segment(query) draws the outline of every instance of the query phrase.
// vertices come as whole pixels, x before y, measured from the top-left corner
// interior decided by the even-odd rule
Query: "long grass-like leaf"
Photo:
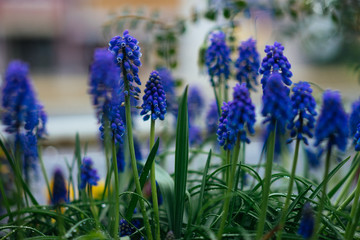
[[[176,207],[174,217],[174,227],[173,231],[176,239],[179,239],[181,236],[183,220],[184,212],[184,208],[186,196],[186,188],[188,167],[189,149],[189,145],[188,110],[187,101],[188,87],[187,85],[181,99],[179,107],[177,123],[176,136],[175,161],[175,175],[174,182],[175,192],[175,196],[174,202]]]

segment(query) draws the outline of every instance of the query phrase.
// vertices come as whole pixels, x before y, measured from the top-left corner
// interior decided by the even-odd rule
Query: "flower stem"
[[[261,210],[257,227],[256,239],[261,239],[263,235],[265,225],[267,209],[268,205],[268,199],[270,191],[271,177],[272,171],[272,167],[274,155],[275,139],[276,125],[275,123],[275,128],[271,131],[267,140],[267,154],[265,170],[264,184],[263,187],[262,195]]]
[[[98,215],[98,211],[95,205],[92,192],[92,187],[89,183],[88,185],[88,193],[90,204],[90,208],[94,218],[96,224],[96,228],[99,229],[100,229],[100,225]]]
[[[159,210],[158,203],[157,190],[155,174],[155,161],[153,161],[152,164],[150,173],[152,194],[152,198],[155,222],[155,236],[156,240],[160,240],[160,229]],[[151,150],[155,142],[155,120],[151,119],[150,136],[150,150]]]
[[[320,201],[319,206],[317,210],[317,214],[316,216],[314,230],[313,235],[311,239],[313,240],[317,240],[319,237],[319,227],[320,229],[322,211],[323,211],[327,194],[326,193],[328,180],[328,176],[330,165],[330,159],[332,146],[333,145],[329,144],[327,150],[326,160],[325,164],[324,179],[322,196]]]
[[[359,176],[358,181],[356,187],[354,199],[350,214],[350,220],[347,225],[346,228],[345,235],[345,239],[353,239],[353,236],[357,226],[359,222],[360,206],[359,208],[360,189],[360,178]]]
[[[45,168],[45,167],[42,156],[42,149],[40,145],[38,145],[38,156],[41,168],[44,178],[47,188],[50,199],[52,199],[52,194],[48,178]]]
[[[279,225],[280,229],[277,236],[277,240],[283,239],[282,238],[282,233],[284,225],[286,218],[286,216],[290,202],[292,192],[294,183],[295,174],[297,165],[299,149],[300,144],[300,140],[298,139],[296,139],[296,143],[294,156],[292,169],[291,171],[290,180],[288,188],[288,190],[284,206],[281,217]]]
[[[227,191],[225,197],[225,202],[223,206],[223,213],[217,237],[218,240],[221,240],[226,221],[228,217],[228,213],[230,201],[230,193],[232,192],[233,188],[234,179],[236,168],[238,158],[240,149],[240,139],[238,136],[235,147],[233,151],[230,174],[227,179]],[[230,153],[230,150],[226,151]]]
[[[113,228],[113,238],[118,239],[119,233],[119,203],[119,180],[118,175],[117,156],[116,147],[115,143],[115,139],[113,139],[112,146],[112,158],[114,169],[113,167],[114,173],[114,177],[115,177],[114,181],[114,185],[115,203],[114,212],[115,216],[115,220]]]
[[[136,192],[139,196],[139,200],[140,208],[142,214],[145,227],[148,239],[148,240],[152,240],[153,239],[149,222],[143,198],[142,190],[140,184],[139,177],[136,160],[134,146],[132,129],[130,101],[130,95],[128,94],[126,95],[125,96],[125,108],[126,124],[128,140],[129,149],[132,169],[133,171],[134,180],[136,188]],[[126,78],[126,74],[124,74],[125,81],[124,79],[125,91],[129,91],[129,83]]]

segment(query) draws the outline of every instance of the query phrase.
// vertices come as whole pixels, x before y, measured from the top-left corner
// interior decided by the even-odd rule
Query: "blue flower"
[[[323,103],[320,115],[317,121],[317,124],[315,130],[315,136],[316,140],[314,145],[317,146],[323,142],[323,141],[328,140],[327,148],[329,149],[332,145],[337,145],[338,148],[343,151],[346,149],[347,142],[347,138],[349,134],[348,117],[342,106],[341,97],[340,93],[337,91],[326,90],[323,95]]]
[[[281,157],[284,153],[285,152],[290,150],[290,145],[286,143],[286,141],[288,138],[289,137],[285,134],[285,130],[283,126],[277,125],[275,133],[275,137],[274,156],[274,161],[279,162],[277,161],[281,160]],[[267,127],[263,133],[263,139],[265,150],[267,147],[266,142],[272,129]]]
[[[122,143],[118,145],[117,152],[117,158],[118,172],[124,172],[125,170],[126,165],[124,151],[124,144]],[[142,159],[141,147],[139,141],[134,136],[134,142],[135,156],[137,161],[141,161]],[[130,166],[130,163],[129,164]]]
[[[209,111],[207,113],[206,117],[206,121],[207,131],[208,135],[212,135],[212,134],[216,133],[218,125],[219,117],[218,113],[218,109],[216,101],[215,100],[211,103]]]
[[[52,194],[52,198],[51,201],[53,205],[55,205],[63,203],[68,202],[68,194],[67,190],[64,176],[61,170],[60,169],[56,169],[54,173],[53,182]]]
[[[246,86],[249,90],[253,89],[256,90],[254,85],[258,85],[257,78],[260,65],[260,59],[259,54],[256,49],[256,41],[251,38],[246,41],[241,42],[241,44],[238,48],[239,53],[239,57],[235,63],[235,67],[237,70],[236,75],[236,79],[241,83],[246,81]]]
[[[313,137],[312,129],[315,127],[315,117],[317,114],[315,110],[316,106],[316,102],[312,95],[312,90],[309,83],[305,82],[300,82],[295,84],[292,90],[293,94],[291,97],[292,113],[292,117],[288,127],[291,131],[290,135],[293,139],[295,137],[300,140],[303,140],[306,145],[308,144],[308,139],[307,141],[306,135],[311,138]]]
[[[360,151],[360,122],[357,127],[357,130],[354,136],[355,149],[356,151]]]
[[[264,123],[270,122],[269,126],[269,131],[273,130],[275,126],[275,121],[278,128],[284,130],[288,121],[289,121],[292,115],[292,112],[290,104],[289,92],[289,88],[283,85],[282,79],[282,75],[278,73],[274,73],[269,76],[266,86],[263,90],[263,98],[262,96],[263,105],[262,114],[265,118]]]
[[[26,181],[30,181],[29,174],[30,170],[32,170],[36,171],[37,169],[38,152],[37,147],[37,137],[31,132],[27,132],[26,134],[20,133],[21,134],[16,134],[15,141],[15,148],[16,148],[20,149],[22,154],[23,168],[25,176]]]
[[[310,148],[305,148],[305,154],[310,167],[313,168],[317,168],[319,167],[321,163],[320,158],[322,154],[323,150],[324,149],[319,149],[321,150],[316,153],[316,152],[309,149]]]
[[[190,146],[199,145],[202,143],[202,133],[200,128],[196,126],[192,125],[190,125],[189,128],[189,144]]]
[[[94,55],[94,59],[92,64],[90,68],[89,92],[92,97],[92,102],[96,110],[98,118],[102,112],[104,105],[108,102],[113,101],[112,98],[118,97],[120,93],[120,68],[114,63],[113,59],[113,55],[106,49],[99,48],[95,50]]]
[[[98,181],[99,181],[99,177],[97,173],[97,170],[93,168],[93,162],[90,157],[85,157],[84,156],[83,161],[80,167],[80,176],[81,180],[80,185],[80,189],[84,189],[88,183],[91,186],[96,186]]]
[[[189,89],[188,100],[188,108],[189,120],[191,121],[195,119],[199,116],[200,116],[204,107],[204,101],[203,97],[199,88],[195,86],[194,86]]]
[[[5,131],[9,133],[19,133],[23,128],[27,131],[33,131],[39,122],[39,118],[38,105],[33,87],[28,75],[28,65],[20,61],[11,61],[5,74],[4,84],[2,90],[2,105],[3,109],[2,118],[3,123],[6,127]]]
[[[124,84],[129,84],[130,93],[124,91],[125,95],[131,94],[130,96],[138,97],[140,90],[137,86],[133,85],[134,80],[136,84],[141,85],[140,77],[138,76],[139,68],[141,65],[140,57],[141,57],[140,47],[138,46],[139,42],[134,37],[130,35],[128,30],[123,31],[123,36],[116,36],[111,39],[109,43],[109,49],[113,55],[114,62],[120,67],[121,75],[121,79],[127,82]]]
[[[39,139],[45,138],[45,137],[47,134],[46,126],[47,122],[47,115],[45,111],[43,106],[40,104],[38,104],[39,114],[39,124],[37,128],[36,134]]]
[[[304,239],[308,239],[312,236],[315,222],[314,215],[312,208],[309,202],[308,202],[304,204],[302,212],[302,217],[298,231],[298,235],[299,233]]]
[[[206,51],[205,62],[208,69],[208,74],[209,74],[212,85],[215,85],[214,78],[215,76],[218,77],[219,81],[222,79],[225,80],[229,79],[230,73],[230,68],[231,60],[230,56],[231,52],[229,47],[226,44],[226,34],[221,31],[216,31],[211,34],[210,39],[210,45]]]
[[[254,125],[256,120],[255,117],[255,108],[251,100],[250,95],[245,83],[235,85],[233,95],[233,100],[229,103],[228,108],[227,124],[227,128],[230,134],[230,138],[236,140],[240,136],[240,141],[250,143],[250,141],[246,135],[246,128],[251,134],[255,134]]]
[[[282,78],[282,80],[286,85],[290,86],[292,83],[290,79],[292,76],[292,72],[290,71],[291,65],[288,60],[283,54],[284,48],[279,42],[275,42],[272,46],[267,45],[264,50],[266,54],[266,56],[264,57],[260,68],[258,73],[263,74],[261,81],[263,88],[264,89],[268,80],[272,73],[277,73],[281,74]]]
[[[221,108],[222,111],[221,116],[219,120],[219,123],[217,133],[218,138],[217,139],[219,143],[220,146],[223,146],[224,150],[231,150],[233,147],[235,143],[236,139],[233,138],[233,135],[231,135],[229,130],[228,127],[228,120],[227,118],[229,114],[229,101],[228,103],[224,102],[222,107]]]
[[[354,136],[357,131],[357,127],[360,122],[360,99],[355,101],[354,101],[352,105],[352,111],[350,115],[349,121],[350,125],[350,128],[351,136]]]
[[[175,88],[175,80],[172,75],[171,72],[171,71],[164,67],[162,67],[157,69],[158,72],[165,92],[167,104],[167,111],[174,114],[177,109],[177,102]]]
[[[123,219],[121,219],[119,225],[120,237],[130,236],[134,234],[137,230],[141,228],[141,224],[140,220],[136,219],[132,220],[130,225],[129,222],[127,220]],[[138,239],[140,238],[135,238],[135,236],[133,236],[129,239]],[[141,235],[140,239],[144,239]]]
[[[122,138],[125,132],[125,129],[124,124],[121,118],[120,110],[121,106],[118,104],[110,102],[109,102],[104,105],[103,114],[101,118],[101,125],[99,129],[101,133],[101,139],[104,139],[106,132],[106,126],[110,127],[109,128],[109,133],[111,138],[114,139],[115,143],[120,144],[124,141]]]
[[[158,71],[155,71],[151,72],[150,77],[147,83],[146,82],[145,94],[143,97],[142,111],[141,111],[140,115],[144,115],[143,119],[145,121],[149,119],[151,117],[152,120],[155,120],[159,118],[160,120],[164,120],[165,115],[167,106],[165,92],[162,85]]]

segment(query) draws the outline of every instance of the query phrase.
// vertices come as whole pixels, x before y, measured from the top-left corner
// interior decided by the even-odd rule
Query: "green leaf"
[[[175,210],[174,219],[174,227],[173,231],[176,239],[181,238],[182,227],[184,212],[184,208],[186,196],[186,188],[188,168],[189,148],[189,141],[188,112],[187,101],[188,87],[187,85],[180,101],[178,114],[176,134],[175,161],[174,184],[175,192],[174,196],[175,198],[174,205],[176,206]]]
[[[238,1],[233,2],[237,5],[236,6],[241,10],[244,9],[247,5],[246,1],[240,0]]]
[[[204,18],[206,18],[213,21],[214,20],[217,18],[217,12],[215,10],[211,9],[207,11],[204,16],[206,17]]]
[[[231,10],[228,8],[224,8],[223,11],[223,16],[227,19],[229,19],[231,15]]]
[[[142,170],[140,177],[140,184],[141,188],[143,188],[145,184],[147,177],[151,168],[152,162],[154,161],[159,145],[159,140],[158,138],[152,149],[150,153]],[[125,218],[130,222],[135,209],[137,204],[138,198],[136,195],[133,195],[130,202],[126,212],[125,214]],[[136,192],[135,189],[134,192]]]

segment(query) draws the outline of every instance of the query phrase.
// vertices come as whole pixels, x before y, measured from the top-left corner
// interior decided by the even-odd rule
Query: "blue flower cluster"
[[[89,87],[90,85],[89,93],[92,97],[93,104],[96,110],[97,117],[99,117],[103,110],[104,105],[108,102],[113,101],[113,98],[119,97],[120,91],[120,68],[114,63],[113,59],[113,55],[106,49],[100,49],[95,49],[94,55],[94,59],[90,69],[90,74]]]
[[[155,120],[159,118],[160,120],[164,120],[165,115],[167,106],[165,92],[162,85],[159,74],[157,71],[153,71],[150,75],[148,82],[146,84],[145,93],[143,97],[142,111],[141,111],[140,115],[144,115],[143,119],[145,121],[149,119],[151,117],[152,120]]]
[[[204,107],[204,101],[203,97],[199,88],[195,86],[191,86],[193,87],[190,87],[188,97],[188,110],[189,118],[191,122],[201,115],[202,111]]]
[[[360,151],[360,122],[357,127],[357,130],[354,136],[355,149],[356,151]]]
[[[275,121],[278,128],[285,130],[286,125],[292,116],[292,112],[290,104],[285,104],[290,102],[289,92],[290,92],[289,88],[283,85],[282,79],[282,75],[278,73],[272,73],[269,77],[266,85],[264,89],[262,98],[263,104],[262,114],[265,118],[264,123],[270,122],[269,131],[273,130],[275,126]]]
[[[99,177],[97,173],[97,170],[93,168],[93,162],[91,158],[89,157],[85,157],[84,156],[83,161],[80,167],[80,176],[81,180],[80,185],[80,189],[84,189],[88,183],[91,186],[96,186],[98,181],[99,181]]]
[[[124,144],[122,143],[121,145],[120,143],[117,149],[117,158],[118,172],[124,172],[125,170],[126,165],[124,151]],[[139,142],[137,138],[134,138],[134,143],[135,157],[137,161],[141,161],[142,159],[141,147]]]
[[[207,134],[210,135],[216,133],[219,119],[218,109],[216,101],[215,100],[211,102],[211,103],[209,111],[207,113],[206,118]]]
[[[308,239],[312,236],[314,229],[315,222],[314,215],[312,208],[309,202],[308,202],[304,204],[302,212],[302,217],[298,231],[298,235],[299,233],[304,239]]]
[[[222,108],[221,106],[222,113],[221,111],[221,116],[219,120],[219,123],[217,133],[218,138],[217,139],[219,143],[220,146],[223,146],[224,150],[231,150],[233,147],[235,143],[235,139],[230,135],[228,128],[228,120],[227,118],[229,114],[229,108],[230,100],[228,103],[224,102]]]
[[[318,168],[321,164],[320,158],[323,152],[323,149],[319,149],[319,151],[317,152],[313,151],[308,148],[305,149],[305,154],[310,167],[313,168]]]
[[[134,234],[137,230],[141,228],[141,224],[140,220],[136,219],[132,220],[130,225],[129,222],[127,220],[123,219],[121,219],[119,224],[120,236],[120,237],[131,236],[130,240],[131,239],[139,239],[138,237],[133,236],[132,236]],[[143,239],[144,239],[141,235],[140,239]]]
[[[354,101],[352,105],[352,111],[350,115],[349,121],[350,125],[350,132],[351,136],[354,136],[357,131],[357,127],[360,122],[360,99],[355,101]]]
[[[232,141],[236,141],[237,137],[240,137],[240,141],[250,143],[250,141],[247,137],[246,132],[246,127],[250,134],[255,134],[254,125],[256,120],[255,117],[255,108],[251,100],[250,96],[249,91],[246,86],[246,82],[241,84],[237,84],[234,88],[233,96],[233,100],[229,103],[228,107],[227,126],[228,131],[230,135],[229,138],[234,140]]]
[[[68,202],[68,192],[67,190],[64,176],[61,170],[60,169],[56,169],[54,173],[53,181],[52,194],[51,204],[55,205]]]
[[[224,32],[220,31],[216,31],[211,34],[210,39],[210,45],[206,51],[205,62],[208,69],[208,73],[211,79],[210,80],[213,85],[215,85],[214,78],[216,75],[220,80],[222,76],[224,80],[228,79],[230,75],[230,66],[231,62],[230,53],[231,53],[230,49],[226,44],[226,36]]]
[[[137,96],[141,92],[140,89],[132,84],[135,81],[136,84],[141,85],[140,77],[138,76],[139,68],[141,65],[140,57],[141,57],[140,47],[138,45],[139,43],[136,38],[130,35],[128,30],[123,31],[123,36],[116,36],[111,39],[109,43],[109,49],[112,53],[114,57],[114,62],[120,66],[121,75],[121,79],[127,82],[125,84],[129,83],[130,96]],[[129,93],[125,91],[125,95],[128,95]]]
[[[175,88],[175,80],[171,73],[171,71],[164,67],[162,67],[157,69],[158,72],[165,92],[167,105],[167,111],[174,114],[177,110],[177,102]]]
[[[282,80],[286,85],[290,86],[293,82],[289,79],[292,77],[292,72],[290,71],[291,65],[288,60],[283,54],[284,48],[279,42],[275,42],[272,46],[268,45],[266,46],[264,52],[265,50],[266,55],[263,59],[259,72],[261,74],[263,74],[261,81],[264,90],[268,80],[272,73],[277,73],[281,74],[282,78]]]
[[[202,134],[201,130],[198,126],[190,125],[189,128],[189,145],[192,146],[199,145],[201,144],[203,139],[202,138]]]
[[[27,182],[30,180],[29,173],[31,169],[35,171],[36,171],[37,167],[38,152],[37,149],[37,137],[31,132],[27,132],[26,134],[20,133],[21,134],[16,134],[15,141],[15,148],[17,148],[21,150],[22,156],[23,167],[25,178]]]
[[[292,90],[293,94],[291,97],[292,113],[292,117],[288,127],[291,131],[290,135],[293,139],[295,137],[300,140],[303,140],[306,145],[308,145],[308,141],[305,135],[311,138],[313,137],[312,129],[315,127],[315,117],[317,114],[315,110],[316,106],[316,102],[312,94],[312,90],[308,82],[300,82],[295,84]]]
[[[342,106],[341,97],[340,93],[337,91],[326,90],[323,95],[323,103],[320,115],[319,116],[315,130],[315,136],[316,140],[314,145],[317,146],[323,142],[324,140],[328,139],[328,143],[327,147],[328,149],[335,144],[340,150],[345,151],[347,143],[347,138],[349,134],[348,121],[348,117]]]
[[[121,117],[120,109],[121,107],[120,105],[116,103],[109,102],[104,105],[103,113],[104,113],[101,118],[101,125],[99,129],[101,133],[101,139],[104,139],[106,132],[106,128],[108,125],[109,129],[109,133],[111,138],[114,139],[116,144],[120,144],[124,141],[123,140],[122,138],[125,132],[125,127]]]
[[[251,90],[251,89],[256,90],[254,85],[258,85],[257,78],[259,74],[258,72],[260,65],[260,58],[256,48],[256,41],[251,38],[246,41],[241,42],[241,44],[238,49],[239,53],[239,57],[235,63],[235,67],[237,70],[236,74],[236,78],[240,83],[245,82],[248,89]]]

